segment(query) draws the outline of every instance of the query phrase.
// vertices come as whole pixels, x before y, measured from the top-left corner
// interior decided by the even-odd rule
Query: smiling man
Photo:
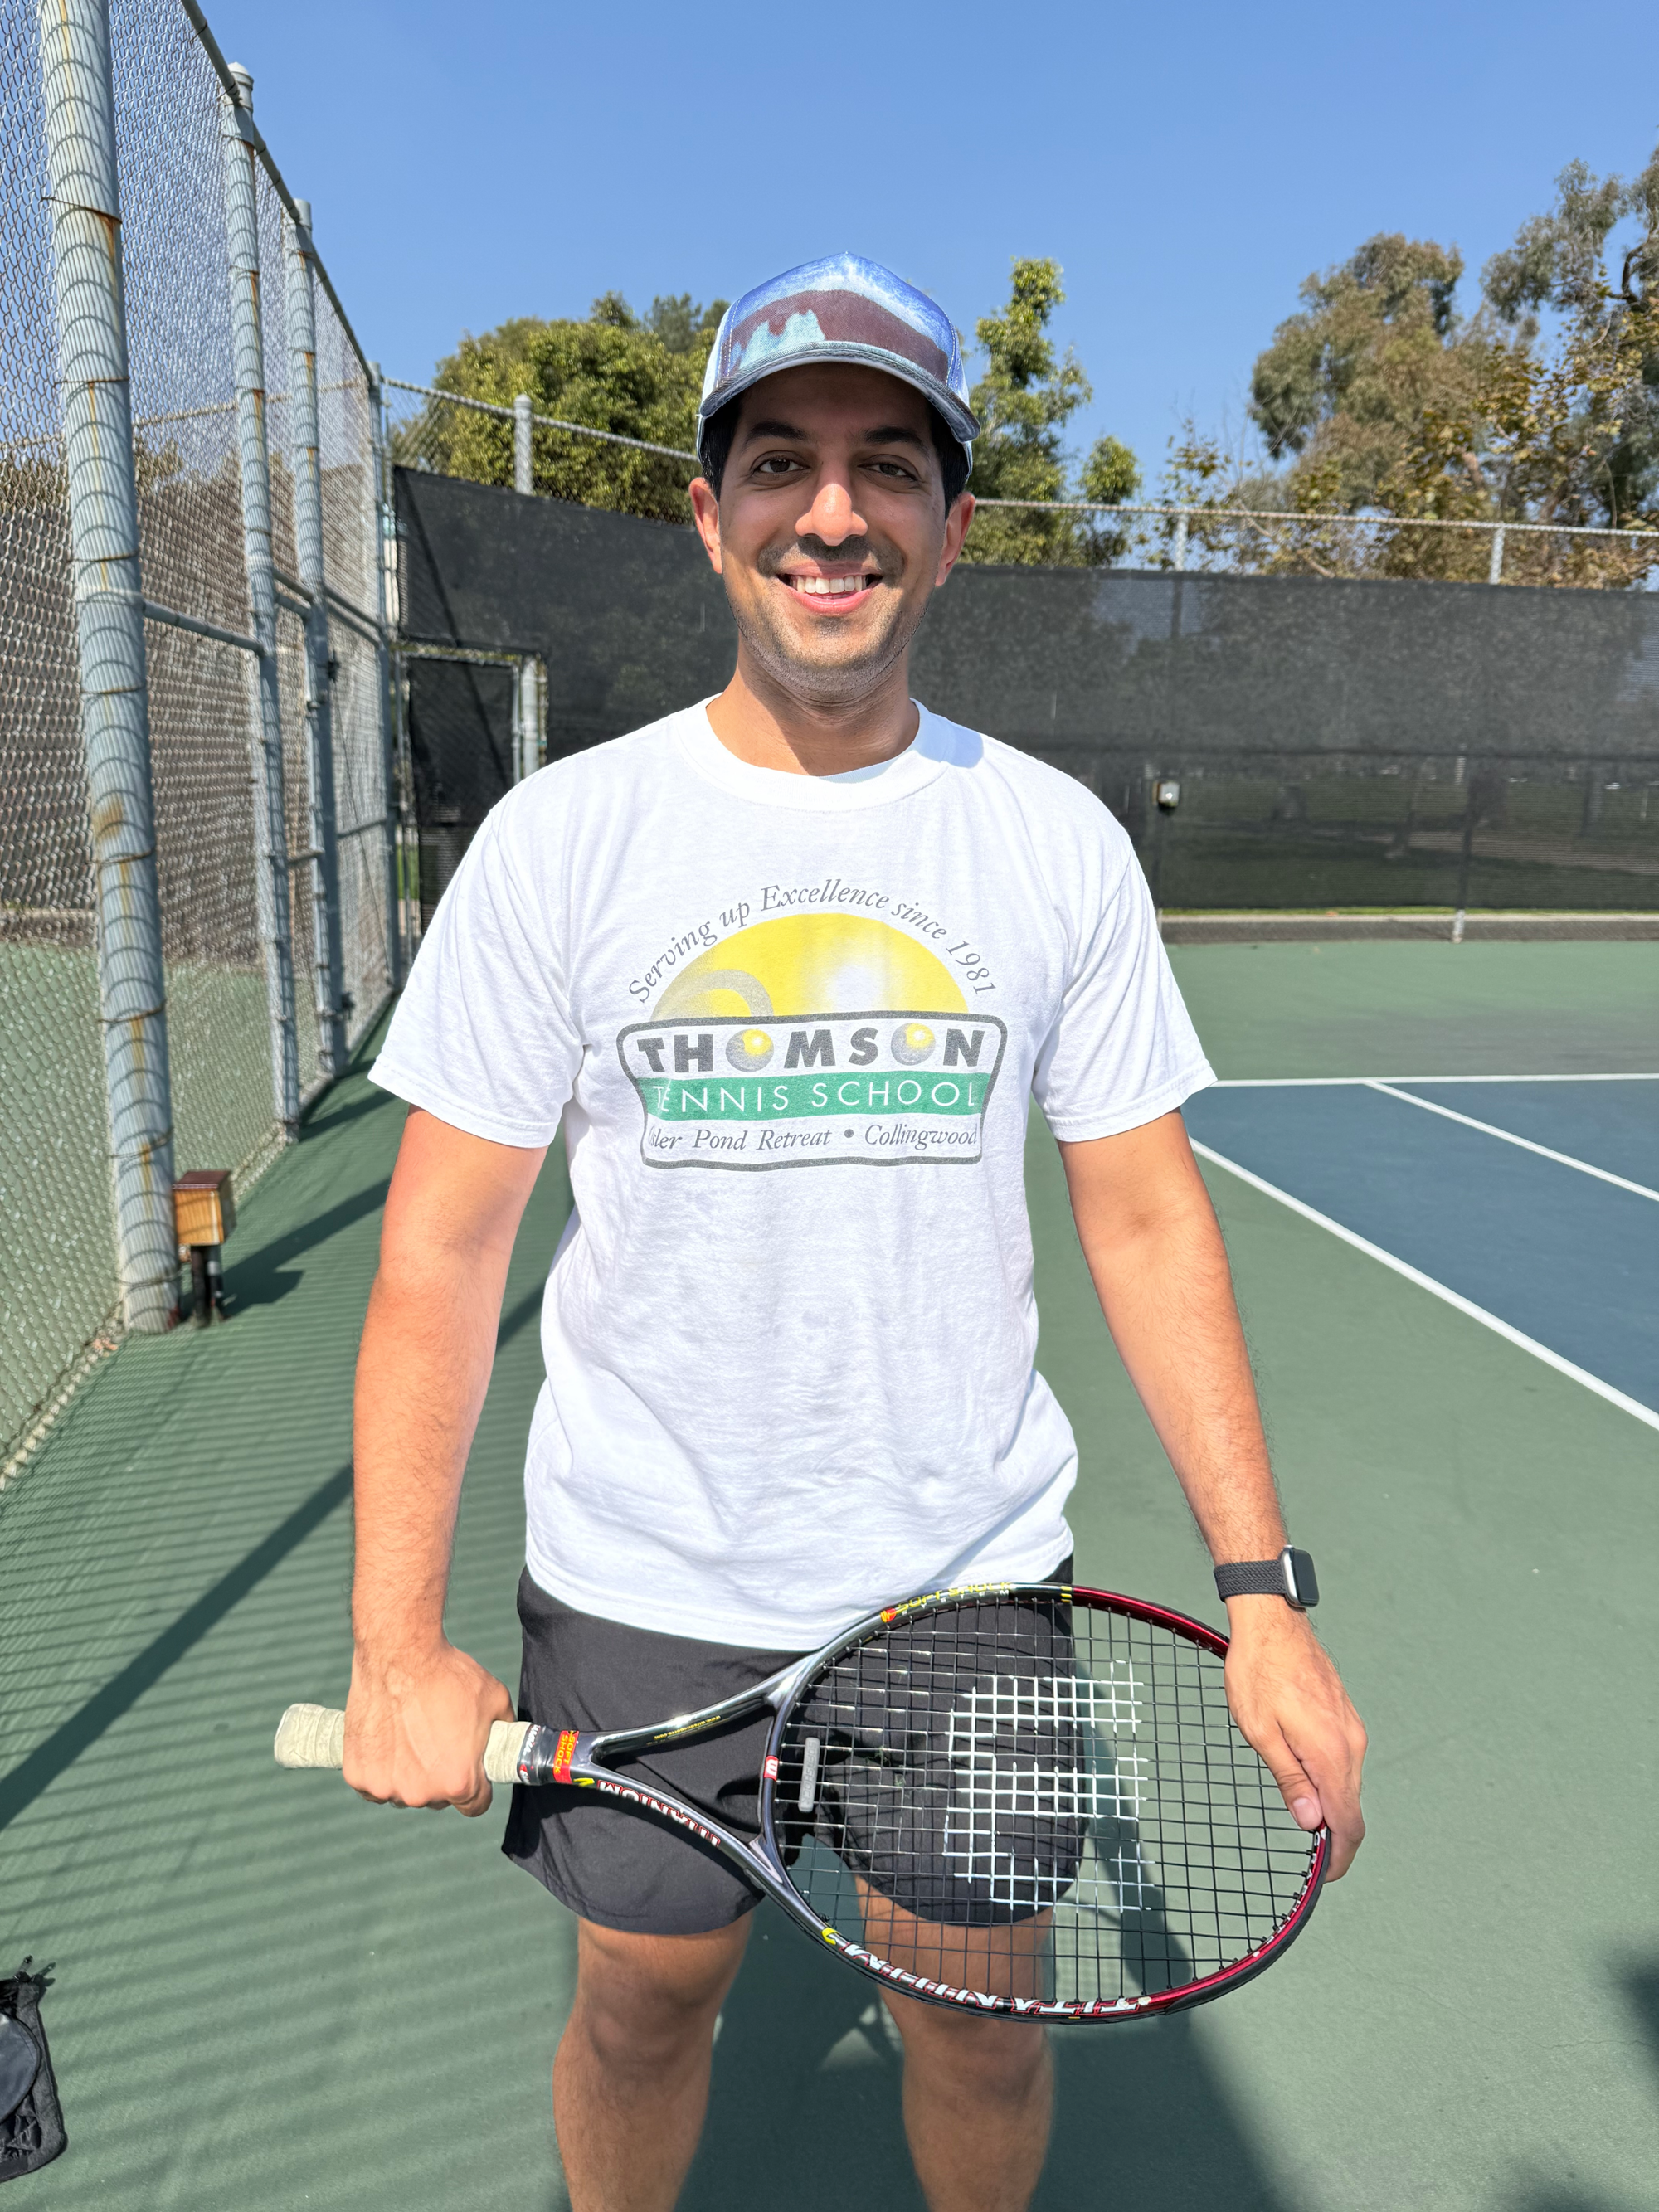
[[[876,264],[847,255],[792,270],[742,299],[722,322],[702,395],[695,519],[740,634],[736,673],[719,697],[532,776],[484,824],[432,922],[374,1076],[410,1103],[358,1370],[353,1668],[345,1771],[373,1799],[484,1811],[483,1742],[508,1693],[442,1633],[451,1534],[517,1225],[547,1146],[562,1125],[576,1205],[549,1277],[542,1323],[547,1374],[527,1445],[521,1713],[593,1729],[717,1703],[884,1602],[941,1583],[1069,1577],[1073,1432],[1039,1374],[1022,1158],[1033,1097],[1061,1144],[1079,1236],[1113,1335],[1218,1563],[1271,1561],[1286,1544],[1220,1239],[1177,1109],[1211,1076],[1175,988],[1133,851],[1106,810],[1070,778],[919,708],[908,687],[909,647],[969,527],[972,416],[956,332],[935,303]],[[702,2128],[715,2020],[740,1961],[755,1892],[720,1862],[625,1805],[557,1790],[516,1792],[504,1848],[579,1916],[579,1983],[553,2075],[557,2135],[574,2212],[663,2212],[674,2203]],[[904,2121],[925,2198],[939,2212],[1012,2212],[1030,2201],[1047,2142],[1052,2071],[1042,2029],[885,1996],[904,2045]],[[1339,1875],[1358,1845],[1361,1728],[1303,1613],[1268,1589],[1231,1595],[1232,1709],[1305,1828],[1329,1822]],[[656,1754],[647,1767],[687,1800],[752,1831],[763,1723]]]

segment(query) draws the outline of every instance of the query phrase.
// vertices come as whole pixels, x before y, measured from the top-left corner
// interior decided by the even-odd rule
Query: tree
[[[1659,520],[1659,155],[1632,181],[1595,178],[1579,162],[1562,173],[1553,210],[1522,225],[1512,246],[1487,263],[1475,312],[1460,317],[1455,297],[1463,264],[1455,249],[1387,234],[1369,240],[1350,260],[1304,283],[1302,310],[1282,324],[1254,368],[1250,413],[1282,471],[1221,503],[1281,506],[1310,520],[1294,530],[1262,532],[1249,542],[1252,566],[1419,576],[1485,576],[1490,535],[1425,525],[1504,521],[1626,528]],[[1592,584],[1632,583],[1653,564],[1650,544],[1516,534],[1507,544],[1504,574],[1516,580]],[[1609,237],[1626,217],[1638,226],[1615,285],[1605,264]],[[1319,526],[1319,515],[1371,514],[1394,525],[1359,533]]]
[[[465,335],[455,352],[441,363],[433,380],[440,391],[509,408],[519,392],[528,392],[535,412],[688,453],[695,447],[696,410],[704,365],[726,302],[700,307],[687,295],[657,298],[643,318],[615,291],[596,300],[586,321],[514,318],[480,337]],[[692,464],[537,425],[532,441],[535,491],[599,507],[677,520],[690,520],[685,489],[696,470]],[[514,425],[498,417],[434,400],[398,434],[394,459],[489,483],[514,483]]]
[[[1500,517],[1618,529],[1659,526],[1659,149],[1635,179],[1597,179],[1579,161],[1559,176],[1554,208],[1522,227],[1513,246],[1488,262],[1482,278],[1486,307],[1510,342],[1492,352],[1479,399],[1493,502]],[[1596,541],[1519,539],[1516,546],[1525,572],[1541,580],[1602,583],[1638,580],[1653,562],[1651,547]],[[1613,229],[1626,218],[1636,225],[1613,283],[1606,252]],[[1539,343],[1539,314],[1547,309],[1558,319],[1551,343]],[[1443,445],[1462,424],[1430,425]]]
[[[1060,265],[1053,259],[1016,258],[1009,301],[1002,313],[980,319],[975,333],[986,359],[986,374],[972,390],[971,403],[984,428],[975,445],[971,488],[977,498],[1054,501],[1068,498],[1063,432],[1073,414],[1093,396],[1088,379],[1069,349],[1061,357],[1046,332],[1054,310],[1065,300]],[[970,529],[963,557],[974,562],[1075,565],[1120,557],[1125,540],[1121,527],[1065,513],[981,507]],[[1097,441],[1083,468],[1081,498],[1114,503],[1132,498],[1140,481],[1138,464],[1127,447],[1110,436]]]
[[[1273,460],[1292,459],[1291,473],[1320,471],[1331,504],[1348,513],[1378,505],[1399,476],[1425,408],[1455,406],[1474,386],[1467,333],[1455,313],[1455,294],[1464,267],[1457,251],[1395,234],[1373,236],[1346,262],[1304,282],[1301,311],[1282,322],[1253,370],[1249,410]]]

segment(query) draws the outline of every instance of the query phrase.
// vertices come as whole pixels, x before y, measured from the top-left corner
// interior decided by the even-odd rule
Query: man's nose
[[[848,538],[866,535],[867,526],[863,518],[855,511],[848,488],[838,480],[822,481],[810,508],[795,520],[794,528],[799,537],[814,536],[830,545],[839,545]]]

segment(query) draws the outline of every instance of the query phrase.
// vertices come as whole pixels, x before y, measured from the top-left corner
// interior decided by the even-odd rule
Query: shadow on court
[[[760,1907],[744,1966],[722,2017],[707,2130],[681,2202],[681,2212],[718,2212],[779,2192],[796,2212],[843,2212],[852,2203],[875,2212],[921,2212],[922,2200],[910,2170],[900,2112],[900,2067],[872,1982],[823,1956],[769,1905]],[[1109,2184],[1113,2197],[1173,2207],[1225,2205],[1230,2212],[1287,2212],[1289,2201],[1273,2187],[1206,2054],[1198,2021],[1182,2017],[1126,2027],[1054,2031],[1058,2092],[1055,2128],[1036,2212],[1057,2212]],[[846,2154],[856,2146],[856,2173]]]
[[[1632,2212],[1634,2207],[1652,2202],[1638,2172],[1632,2173],[1632,2195],[1615,2197],[1583,2191],[1554,2183],[1523,2185],[1515,2197],[1516,2212]],[[1630,2014],[1633,2014],[1654,2070],[1653,2091],[1659,2104],[1659,1955],[1619,1970],[1612,1978]]]

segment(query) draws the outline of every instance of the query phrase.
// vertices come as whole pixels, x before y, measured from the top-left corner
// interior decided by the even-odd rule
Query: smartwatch
[[[1218,1565],[1213,1571],[1217,1589],[1223,1600],[1246,1595],[1279,1595],[1293,1609],[1303,1613],[1317,1605],[1319,1594],[1313,1561],[1309,1553],[1287,1546],[1274,1559]]]

